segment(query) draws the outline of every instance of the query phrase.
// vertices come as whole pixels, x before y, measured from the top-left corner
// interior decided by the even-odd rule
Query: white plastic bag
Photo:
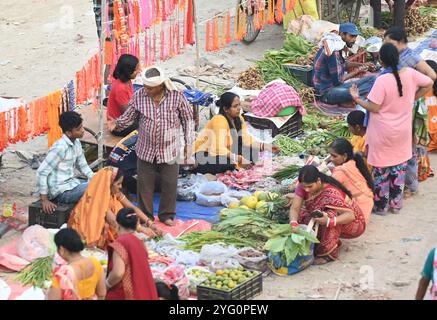
[[[221,260],[224,261],[230,258],[234,258],[237,254],[238,250],[233,246],[228,246],[222,243],[216,243],[214,244],[208,244],[203,246],[200,252],[200,258],[199,262],[200,262],[206,265],[211,265],[212,261],[216,260],[216,262]]]
[[[193,174],[188,177],[184,178],[178,180],[177,193],[177,200],[182,201],[194,201],[195,199],[195,194],[203,183],[207,183],[208,181],[206,177],[204,175],[200,174],[196,174],[196,175]]]
[[[221,199],[221,195],[216,196],[210,195],[206,195],[202,193],[198,192],[196,192],[196,200],[195,202],[199,205],[208,207],[212,207],[221,206],[222,204]]]
[[[241,266],[237,259],[233,258],[228,258],[226,259],[214,259],[211,263],[211,269],[214,271],[225,269],[235,269]]]
[[[238,191],[240,190],[229,190],[221,196],[221,204],[226,207],[230,207],[228,206],[232,203],[239,203],[239,201],[244,197],[253,195],[249,192],[244,190]]]
[[[198,190],[201,194],[209,196],[215,196],[223,194],[228,191],[226,185],[221,182],[217,181],[209,181],[211,182],[206,182],[201,184],[199,190]]]
[[[328,33],[334,30],[339,31],[339,25],[328,21],[322,20],[316,20],[308,15],[304,15],[299,18],[291,21],[288,25],[287,32],[302,36],[306,40],[314,44],[318,43],[323,36]]]
[[[54,247],[53,237],[48,230],[39,225],[34,225],[29,227],[25,230],[17,243],[17,249],[19,256],[29,261],[32,261],[38,258],[49,256],[55,252]]]

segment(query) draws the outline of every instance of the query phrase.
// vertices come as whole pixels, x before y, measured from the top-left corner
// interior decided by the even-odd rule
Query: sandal
[[[332,259],[327,256],[323,257],[318,257],[313,261],[313,265],[322,265],[330,262],[333,261]]]

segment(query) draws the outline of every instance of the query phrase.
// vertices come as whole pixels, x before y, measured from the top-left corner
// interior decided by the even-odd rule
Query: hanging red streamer
[[[194,38],[193,31],[194,19],[194,15],[193,0],[188,0],[187,18],[186,20],[185,31],[186,41],[185,39],[185,44],[193,45],[195,43]]]

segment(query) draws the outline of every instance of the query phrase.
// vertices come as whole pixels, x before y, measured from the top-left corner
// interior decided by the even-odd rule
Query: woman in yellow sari
[[[68,222],[68,226],[76,230],[89,247],[96,246],[100,248],[106,248],[108,244],[116,239],[117,233],[116,213],[123,208],[132,208],[140,219],[142,223],[145,223],[146,227],[140,227],[140,231],[151,237],[163,234],[146,215],[138,208],[131,203],[121,191],[123,179],[123,173],[114,167],[105,167],[97,172],[90,181],[88,186],[82,198],[72,211]]]
[[[353,149],[351,143],[345,139],[341,138],[333,141],[333,142],[329,147],[329,152],[331,156],[331,161],[335,166],[332,176],[334,178],[346,187],[351,193],[353,198],[363,213],[366,224],[369,222],[370,217],[374,204],[373,183],[373,179],[366,166],[363,159],[359,153],[353,153]]]

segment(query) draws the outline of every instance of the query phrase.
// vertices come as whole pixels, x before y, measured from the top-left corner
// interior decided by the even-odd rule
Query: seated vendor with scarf
[[[236,94],[229,92],[225,92],[215,104],[220,107],[219,114],[213,117],[207,124],[196,140],[194,148],[196,163],[196,171],[203,174],[208,173],[213,174],[222,173],[227,171],[236,169],[237,167],[246,168],[257,162],[259,151],[270,150],[274,152],[279,151],[278,147],[256,142],[248,133],[244,119],[240,114],[241,108],[240,103],[240,99]]]
[[[320,48],[315,57],[314,62],[314,68],[313,83],[317,94],[320,95],[320,100],[324,103],[336,105],[335,104],[349,103],[353,101],[352,97],[349,92],[349,88],[354,84],[358,85],[360,96],[366,96],[372,87],[376,78],[373,76],[368,76],[356,81],[345,82],[370,68],[370,64],[366,64],[346,61],[343,55],[348,49],[354,46],[357,36],[360,34],[355,24],[351,23],[342,23],[339,28],[339,35],[332,33],[327,34],[321,41],[319,45]],[[347,69],[358,67],[358,69],[349,73],[345,73]]]

